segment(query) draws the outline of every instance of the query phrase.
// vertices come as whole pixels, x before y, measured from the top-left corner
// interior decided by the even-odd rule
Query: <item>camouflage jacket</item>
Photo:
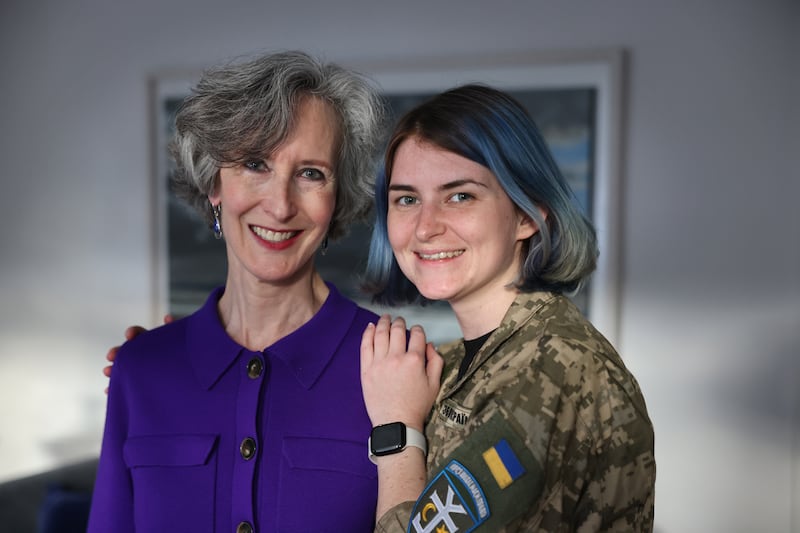
[[[566,297],[546,292],[519,294],[498,329],[491,334],[463,377],[457,381],[458,368],[465,352],[461,341],[439,348],[446,362],[441,389],[425,429],[429,444],[428,485],[418,501],[400,504],[382,516],[375,530],[382,533],[463,531],[528,532],[652,531],[655,471],[653,430],[639,386],[609,342],[589,323]]]

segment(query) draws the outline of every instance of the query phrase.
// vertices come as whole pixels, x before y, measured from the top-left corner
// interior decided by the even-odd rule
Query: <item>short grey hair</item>
[[[372,207],[372,192],[379,150],[382,146],[387,114],[385,106],[374,83],[366,77],[332,63],[325,63],[303,52],[289,51],[268,54],[237,63],[230,63],[207,70],[176,112],[176,133],[169,149],[178,165],[172,179],[175,192],[211,222],[212,216],[207,196],[213,193],[220,168],[273,152],[291,133],[298,104],[304,97],[311,96],[329,103],[339,118],[339,152],[334,171],[336,182],[336,204],[328,234],[332,240],[343,235],[350,224],[365,217]]]

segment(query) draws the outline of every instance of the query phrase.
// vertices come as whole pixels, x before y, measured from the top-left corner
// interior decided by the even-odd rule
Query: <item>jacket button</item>
[[[264,366],[262,362],[259,358],[254,358],[249,361],[247,365],[247,369],[248,377],[252,379],[256,379],[260,377],[263,371]]]
[[[247,522],[242,522],[237,526],[236,531],[236,533],[254,533],[254,530],[251,524]]]
[[[247,437],[241,442],[240,447],[240,453],[242,457],[246,460],[250,459],[255,455],[256,449],[256,443],[253,438]]]

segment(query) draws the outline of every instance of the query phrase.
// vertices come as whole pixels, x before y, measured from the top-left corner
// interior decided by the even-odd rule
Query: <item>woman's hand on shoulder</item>
[[[121,345],[110,347],[106,355],[106,359],[110,364],[103,368],[103,373],[106,377],[110,378],[112,372],[113,364],[116,358]],[[124,333],[124,337],[126,341],[130,341],[143,332],[147,331],[147,329],[141,326],[135,325],[127,327]],[[164,322],[166,324],[170,323],[175,319],[170,315],[164,315]],[[108,387],[106,387],[104,392],[108,393]]]
[[[414,325],[407,334],[405,321],[401,316],[393,320],[387,315],[383,315],[376,325],[370,324],[362,335],[361,354],[361,372],[362,390],[368,413],[374,426],[397,421],[419,430],[423,430],[424,422],[438,394],[444,361],[427,340],[423,327]]]

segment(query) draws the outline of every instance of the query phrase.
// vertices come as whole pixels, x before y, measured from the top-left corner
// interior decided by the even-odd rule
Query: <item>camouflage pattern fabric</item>
[[[653,431],[640,388],[610,343],[589,323],[566,297],[546,292],[519,294],[498,329],[489,337],[462,378],[457,380],[458,368],[464,353],[462,340],[439,348],[446,361],[442,387],[427,424],[429,484],[417,502],[404,502],[382,516],[375,530],[381,533],[478,531],[505,532],[651,532],[653,527],[655,468]]]

